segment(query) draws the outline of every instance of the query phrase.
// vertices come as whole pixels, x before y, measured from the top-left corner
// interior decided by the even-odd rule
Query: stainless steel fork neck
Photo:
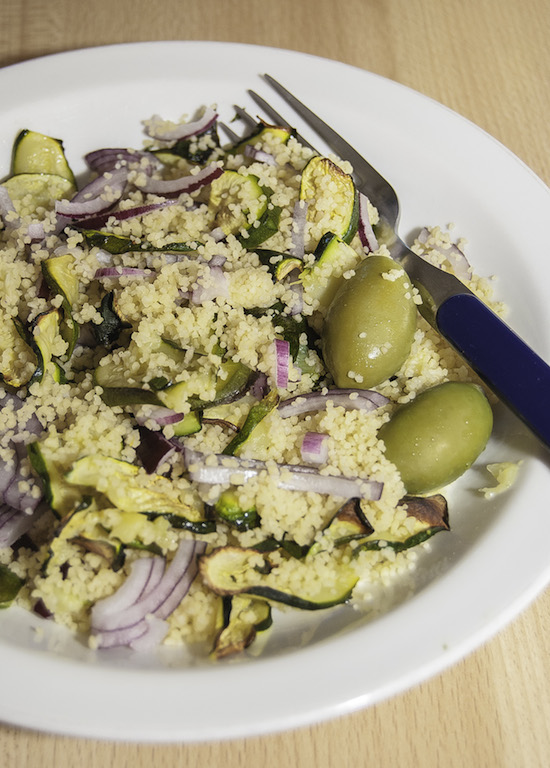
[[[389,251],[391,257],[403,267],[422,298],[422,302],[419,306],[419,311],[428,322],[437,329],[436,315],[439,308],[449,297],[461,294],[473,294],[471,290],[453,275],[433,265],[412,251],[410,249],[387,223],[382,222],[382,237],[381,242],[385,244]]]

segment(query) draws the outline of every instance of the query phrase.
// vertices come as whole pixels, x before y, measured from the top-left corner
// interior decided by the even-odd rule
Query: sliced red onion
[[[228,258],[221,254],[214,254],[207,263],[211,267],[223,267]]]
[[[268,391],[268,380],[266,374],[262,372],[259,372],[256,377],[250,389],[250,394],[254,397],[259,400],[264,398]]]
[[[290,256],[303,260],[305,252],[305,230],[307,218],[308,203],[303,200],[297,200],[293,209],[293,215],[291,239]]]
[[[27,457],[26,443],[29,442],[29,435],[39,437],[44,429],[36,414],[32,414],[25,423],[20,425],[20,431],[12,436],[7,443],[12,452],[12,462],[2,461],[0,465],[0,501],[29,515],[34,513],[41,501],[43,495],[40,485],[33,475],[22,472],[22,463]],[[0,409],[10,409],[16,412],[25,404],[17,395],[5,393],[0,399]],[[7,430],[5,427],[0,426],[0,435],[5,434]],[[24,483],[25,490],[21,490],[20,483]]]
[[[423,228],[420,233],[417,239],[431,249],[436,251],[448,261],[452,268],[455,275],[462,281],[467,281],[471,279],[472,275],[472,268],[467,259],[464,253],[460,250],[456,244],[450,243],[446,246],[429,243],[430,233],[427,228]]]
[[[70,200],[61,200],[56,202],[55,211],[59,215],[73,219],[87,219],[90,215],[101,213],[113,207],[122,196],[127,183],[128,169],[119,169],[104,174],[88,184]],[[105,194],[108,190],[109,200],[105,200]]]
[[[206,132],[214,123],[218,119],[218,114],[210,107],[206,107],[202,116],[197,120],[187,123],[181,124],[170,130],[163,130],[164,122],[160,117],[156,115],[151,119],[150,124],[145,127],[145,132],[152,138],[162,141],[176,141],[188,138]]]
[[[96,270],[94,274],[94,279],[116,278],[125,277],[140,277],[138,278],[149,277],[155,274],[150,270],[131,267],[104,267]]]
[[[152,474],[158,471],[159,466],[165,462],[176,450],[176,446],[165,437],[162,432],[150,430],[142,425],[139,429],[141,439],[140,443],[136,449],[136,453],[144,468],[148,474]]]
[[[199,278],[196,286],[191,293],[191,300],[193,304],[199,305],[217,298],[229,298],[229,287],[226,276],[221,266],[212,266],[208,268],[208,275],[203,278]]]
[[[12,474],[11,479],[2,492],[2,498],[4,503],[30,515],[36,510],[42,499],[42,491],[37,481],[33,475],[27,475],[22,473],[22,462],[27,456],[27,451],[26,447],[23,443],[12,440],[9,446],[13,448],[14,463],[9,465]],[[7,478],[5,475],[2,479],[2,484],[5,484]],[[21,484],[24,484],[24,490],[21,490]]]
[[[5,504],[0,507],[0,548],[10,546],[32,527],[32,526],[44,513],[48,507],[44,504],[39,504],[31,515]]]
[[[145,631],[136,638],[130,642],[130,646],[134,651],[145,652],[152,651],[161,644],[169,629],[169,625],[167,621],[158,618],[154,616],[147,616],[144,620],[146,627]]]
[[[86,229],[100,229],[112,218],[117,221],[122,221],[142,216],[165,207],[178,204],[178,200],[164,200],[158,202],[118,211],[110,211],[100,215],[78,221],[78,227]],[[62,226],[66,226],[68,220],[66,219]]]
[[[225,239],[226,235],[224,231],[221,227],[217,227],[210,232],[210,235],[215,242],[219,242]]]
[[[32,242],[38,242],[42,241],[45,237],[45,233],[44,229],[43,222],[34,220],[28,224],[27,234],[30,238]]]
[[[0,463],[0,498],[3,498],[4,494],[10,486],[14,479],[17,471],[18,465],[17,458],[14,453],[14,460],[8,463],[4,461]]]
[[[17,412],[23,407],[24,401],[16,395],[8,392],[3,391],[0,386],[0,409],[8,409]],[[37,437],[41,435],[43,428],[41,423],[34,412],[25,422],[21,427],[21,432],[27,432]],[[7,430],[3,425],[0,425],[0,435],[5,434]],[[19,434],[13,437],[14,442],[22,442]]]
[[[369,205],[369,200],[361,191],[359,194],[359,221],[358,232],[360,240],[366,253],[369,253],[378,249],[379,245],[370,222],[368,209]]]
[[[303,439],[300,450],[302,459],[309,463],[322,465],[326,463],[328,459],[328,434],[313,432],[307,432]]]
[[[140,426],[144,426],[148,420],[155,422],[157,425],[162,426],[168,425],[179,422],[183,418],[183,414],[162,406],[156,406],[150,408],[146,413],[142,410],[135,414],[136,421]]]
[[[292,270],[287,277],[285,281],[289,289],[293,294],[292,304],[290,306],[290,316],[295,316],[302,313],[304,307],[303,290],[303,285],[299,279],[299,274],[298,270]]]
[[[15,218],[10,217],[9,221],[6,214],[10,213],[14,213],[15,209],[9,193],[5,187],[0,185],[0,217],[4,223],[5,227],[8,229],[17,228],[20,223],[19,217]]]
[[[151,628],[147,621],[147,617],[152,616],[163,621],[176,609],[187,593],[196,575],[198,567],[197,558],[206,548],[206,543],[193,540],[182,540],[171,562],[158,580],[159,569],[166,563],[162,557],[142,558],[155,561],[147,566],[140,566],[135,576],[138,560],[133,564],[130,575],[123,586],[112,596],[96,603],[92,609],[91,616],[92,633],[97,637],[99,647],[105,648],[131,644],[140,638],[144,638]]]
[[[156,587],[160,581],[164,572],[165,564],[163,557],[155,556],[153,557],[143,557],[136,560],[132,563],[129,575],[117,591],[110,596],[99,601],[93,606],[91,614],[92,625],[99,628],[103,628],[104,622],[132,606],[147,595],[147,588],[152,589]]]
[[[198,173],[175,179],[166,180],[160,179],[149,179],[140,189],[147,193],[162,195],[172,195],[184,193],[190,193],[212,182],[223,173],[223,169],[216,164],[212,163],[199,171]]]
[[[271,154],[263,150],[255,148],[252,144],[246,144],[244,151],[244,155],[256,161],[272,166],[276,166],[277,164],[275,157]]]
[[[279,464],[277,466],[281,474],[277,484],[281,488],[295,491],[310,492],[347,498],[357,497],[373,500],[380,499],[384,483],[355,477],[324,475],[311,466]],[[268,466],[265,462],[251,459],[230,458],[222,454],[212,454],[208,456],[184,446],[183,453],[185,462],[190,477],[194,482],[210,485],[218,485],[231,484],[234,476],[239,475],[244,482],[256,476],[262,471],[267,470]],[[217,463],[213,463],[212,456]]]
[[[89,168],[99,174],[114,170],[118,163],[132,164],[139,163],[145,172],[150,174],[154,170],[160,168],[162,164],[153,153],[149,152],[130,149],[118,148],[102,148],[86,154],[84,158]],[[143,158],[147,160],[147,165],[142,165]]]
[[[290,360],[290,345],[288,341],[277,339],[274,342],[275,346],[276,362],[276,387],[285,389],[288,385]]]
[[[319,392],[311,392],[295,396],[280,402],[278,408],[279,415],[284,418],[314,411],[325,410],[329,401],[335,406],[341,406],[348,410],[361,410],[370,411],[383,406],[390,402],[388,398],[374,390],[348,389],[332,389],[325,393]]]

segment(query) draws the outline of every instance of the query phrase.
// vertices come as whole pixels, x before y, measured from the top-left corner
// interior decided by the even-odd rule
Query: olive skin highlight
[[[410,353],[416,327],[417,311],[413,298],[412,284],[403,269],[388,256],[374,255],[364,260],[350,279],[343,280],[328,310],[322,333],[322,346],[324,360],[338,387],[353,387],[370,388],[385,381],[399,369]]]

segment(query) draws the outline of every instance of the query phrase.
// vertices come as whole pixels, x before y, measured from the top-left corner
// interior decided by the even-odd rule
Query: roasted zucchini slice
[[[0,563],[0,609],[6,608],[10,606],[24,584],[24,580],[19,577],[11,570],[7,566]]]
[[[69,484],[54,457],[49,454],[40,442],[33,442],[26,447],[32,465],[42,482],[46,501],[57,516],[63,518],[77,507],[82,497],[80,490]]]
[[[72,199],[76,190],[74,184],[69,180],[59,175],[44,173],[21,173],[6,180],[1,184],[7,189],[16,211],[20,215],[34,215],[40,207],[48,211],[53,210],[55,202],[62,199]]]
[[[281,564],[275,564],[269,552],[260,552],[256,549],[225,546],[214,550],[200,559],[200,570],[203,578],[210,589],[221,595],[247,594],[305,610],[317,610],[331,607],[346,602],[349,598],[358,579],[357,573],[349,564],[332,556],[326,556],[323,565],[323,581],[311,577],[315,568],[307,559],[286,561]],[[327,553],[320,553],[315,557],[322,557]]]
[[[306,297],[312,302],[318,302],[318,307],[322,312],[326,312],[334,297],[345,272],[352,270],[359,264],[360,258],[353,248],[332,232],[326,232],[319,241],[314,253],[315,262],[301,272],[300,279],[302,283]]]
[[[151,243],[140,241],[124,236],[98,230],[81,230],[87,244],[91,247],[97,247],[102,249],[113,255],[117,255],[132,252],[156,252],[179,253],[192,253],[196,252],[196,244],[191,245],[181,242],[176,242],[160,247],[153,246]]]
[[[216,638],[212,653],[213,658],[220,659],[241,652],[250,646],[259,634],[267,631],[272,626],[271,606],[265,601],[245,596],[235,596],[230,599],[230,604],[224,626]]]
[[[246,146],[250,145],[254,146],[258,143],[263,143],[274,140],[282,144],[286,144],[292,134],[290,130],[285,127],[267,124],[262,121],[259,122],[254,130],[242,140],[233,145],[229,150],[230,154],[240,154],[244,153]]]
[[[79,327],[73,317],[72,311],[78,300],[79,292],[79,282],[73,268],[75,257],[68,253],[45,259],[41,264],[42,273],[52,293],[61,295],[62,299],[63,320],[61,324],[61,334],[68,344],[67,357],[71,356],[79,336]]]
[[[228,170],[212,182],[209,203],[209,209],[214,218],[214,226],[221,228],[226,235],[236,234],[243,229],[248,229],[263,216],[267,209],[268,197],[255,176],[251,175],[243,175],[235,171]]]
[[[24,129],[17,136],[14,143],[12,153],[12,175],[25,174],[53,174],[67,180],[74,188],[76,184],[74,176],[66,158],[62,141],[28,129]]]
[[[314,156],[307,164],[303,170],[300,190],[300,199],[308,203],[307,220],[313,224],[326,220],[329,216],[329,223],[324,227],[325,231],[330,231],[347,243],[351,242],[357,231],[359,216],[359,200],[353,179],[338,166],[328,158],[318,156]]]
[[[174,518],[180,518],[191,523],[200,522],[204,519],[200,510],[187,504],[174,495],[166,493],[158,487],[163,478],[152,474],[145,475],[140,481],[137,476],[141,473],[140,467],[121,460],[98,454],[93,454],[77,460],[65,477],[70,485],[91,488],[106,496],[114,507],[124,512],[145,513],[170,516]]]

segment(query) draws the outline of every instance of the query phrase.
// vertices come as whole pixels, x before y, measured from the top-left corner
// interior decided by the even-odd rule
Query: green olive
[[[379,438],[384,441],[386,448],[386,457],[397,466],[408,494],[421,494],[440,488],[456,479],[468,469],[484,449],[490,436],[493,423],[492,410],[481,388],[475,384],[459,382],[446,382],[425,391],[408,404],[401,406],[379,432]]]
[[[386,380],[398,370],[409,355],[416,327],[416,306],[413,300],[411,282],[401,267],[389,257],[374,255],[363,261],[351,279],[343,280],[328,310],[322,333],[323,353],[326,364],[338,387],[355,387],[370,388]]]

